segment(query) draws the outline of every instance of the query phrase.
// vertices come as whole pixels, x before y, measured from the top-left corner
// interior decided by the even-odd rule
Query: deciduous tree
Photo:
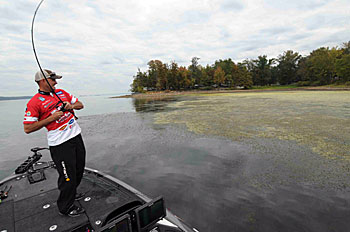
[[[214,83],[219,86],[225,83],[225,73],[220,66],[216,68],[214,74]]]
[[[293,52],[292,50],[287,50],[289,51],[285,51],[282,55],[279,55],[277,61],[278,61],[277,70],[278,76],[278,80],[281,85],[291,84],[291,83],[299,81],[297,77],[298,60],[299,61],[301,57],[297,52]]]

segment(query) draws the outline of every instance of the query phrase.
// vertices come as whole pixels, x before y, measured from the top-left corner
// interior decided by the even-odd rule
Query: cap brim
[[[61,79],[63,77],[59,75],[55,75],[51,77],[48,78],[55,79]]]

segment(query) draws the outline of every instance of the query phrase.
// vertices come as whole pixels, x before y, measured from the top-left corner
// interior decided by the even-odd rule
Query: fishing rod
[[[43,76],[46,81],[46,82],[50,88],[51,91],[57,98],[62,105],[61,111],[65,111],[65,107],[66,103],[63,102],[61,98],[57,95],[55,91],[49,82],[41,66],[35,49],[34,38],[34,23],[36,15],[40,7],[44,0],[41,0],[36,9],[32,20],[31,33],[31,38],[33,50],[35,57],[36,60],[40,70]],[[76,119],[78,119],[75,115],[73,110],[69,110],[69,112],[71,112]]]

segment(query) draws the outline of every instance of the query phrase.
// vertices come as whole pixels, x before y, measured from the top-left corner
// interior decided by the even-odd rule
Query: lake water
[[[350,193],[344,189],[328,188],[329,181],[318,178],[338,166],[332,162],[326,162],[306,146],[302,146],[294,142],[275,139],[254,139],[254,146],[248,141],[234,141],[221,137],[196,134],[188,131],[185,125],[158,124],[154,122],[156,113],[182,109],[168,108],[168,103],[176,100],[149,102],[121,98],[113,100],[107,96],[86,96],[79,99],[86,105],[83,111],[76,111],[87,150],[87,166],[97,169],[117,177],[151,197],[164,196],[168,208],[200,231],[323,231],[350,231]],[[5,117],[1,120],[0,143],[0,179],[7,176],[30,154],[29,149],[36,146],[46,146],[45,129],[28,135],[24,134],[22,123],[26,100],[16,100],[14,101],[0,101],[0,113]],[[319,167],[315,169],[311,166],[307,169],[318,171],[314,173],[305,173],[299,168],[310,163]],[[315,181],[320,182],[325,181],[323,187],[301,177],[305,175],[315,175]],[[350,177],[345,173],[339,177],[340,183]],[[187,102],[186,98],[180,98],[177,102]],[[49,154],[44,154],[43,159],[49,160]]]
[[[114,95],[92,96],[83,96],[78,98],[85,104],[84,110],[78,111],[77,116],[95,115],[108,113],[125,112],[135,112],[135,108],[132,103],[132,98],[109,98],[112,96],[118,96],[119,94]],[[0,123],[1,128],[0,133],[0,138],[6,137],[14,132],[19,133],[23,132],[23,125],[22,125],[25,108],[27,103],[30,99],[23,99],[19,100],[10,100],[0,101],[0,112],[3,117]]]

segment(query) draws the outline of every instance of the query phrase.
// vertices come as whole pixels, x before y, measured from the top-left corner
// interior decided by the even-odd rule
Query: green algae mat
[[[188,130],[197,134],[201,134],[225,137],[235,141],[258,138],[269,138],[294,141],[301,145],[310,147],[312,151],[329,159],[333,159],[350,161],[350,91],[273,91],[268,92],[223,93],[219,94],[199,94],[194,97],[190,95],[181,101],[175,102],[168,105],[174,110],[156,113],[155,118],[155,124],[184,124]]]

